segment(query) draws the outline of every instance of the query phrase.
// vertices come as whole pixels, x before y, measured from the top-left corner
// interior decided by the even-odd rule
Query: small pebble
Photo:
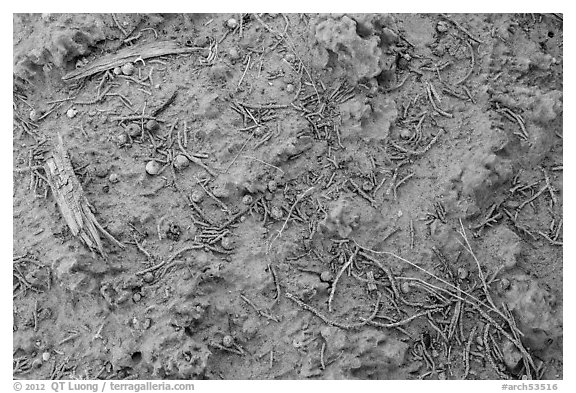
[[[154,274],[151,272],[146,272],[143,277],[143,281],[147,283],[150,283],[154,281]]]
[[[457,273],[458,271],[458,277],[462,280],[466,279],[468,277],[468,273],[469,275],[468,269],[461,267],[459,267]]]
[[[196,190],[192,192],[191,196],[191,200],[195,203],[199,203],[203,200],[204,196],[204,192],[201,190]]]
[[[224,249],[229,250],[233,248],[233,241],[231,237],[225,237],[221,239],[221,245]]]
[[[288,85],[287,83],[286,90],[289,94],[290,93],[294,92],[295,88],[293,84],[289,83]]]
[[[137,137],[141,135],[142,131],[140,126],[134,123],[132,123],[126,127],[126,133],[132,137]]]
[[[92,117],[96,116],[98,112],[94,109],[90,109],[92,110],[89,110],[88,114],[91,118]]]
[[[42,360],[45,362],[49,360],[51,356],[50,352],[44,352],[42,355]]]
[[[371,181],[365,180],[362,185],[362,189],[366,192],[370,192],[373,188],[374,187]]]
[[[116,75],[120,75],[122,74],[122,70],[121,67],[118,66],[113,69],[113,73]]]
[[[231,18],[227,20],[226,25],[229,29],[233,30],[234,29],[238,26],[238,22],[235,18]]]
[[[510,286],[510,281],[506,278],[502,278],[500,281],[500,288],[503,290],[507,290]]]
[[[134,293],[132,297],[133,301],[137,303],[138,302],[141,300],[142,296],[139,292],[135,292],[137,293]]]
[[[133,63],[130,62],[123,65],[121,70],[123,75],[129,76],[133,74],[134,72],[134,68],[135,68]]]
[[[284,58],[286,58],[284,59],[290,63],[294,62],[296,59],[294,54],[292,53],[287,53]]]
[[[179,170],[181,170],[189,166],[190,162],[188,158],[184,155],[180,154],[174,158],[174,167]]]
[[[237,60],[241,57],[240,56],[238,49],[234,47],[230,48],[228,53],[229,55],[232,60]]]
[[[121,146],[122,146],[128,143],[128,138],[127,134],[123,132],[123,133],[118,134],[116,137],[116,142]]]
[[[442,33],[444,33],[448,31],[449,27],[447,22],[443,21],[439,21],[436,26],[436,28],[437,32]]]
[[[157,175],[160,171],[162,167],[161,164],[154,160],[152,160],[147,163],[145,168],[146,172],[150,175]]]
[[[411,288],[411,286],[409,282],[408,281],[404,281],[401,285],[401,291],[406,294],[410,292]]]
[[[325,270],[327,271],[322,271],[320,275],[320,280],[323,282],[329,283],[333,282],[334,278],[333,272]]]
[[[268,183],[267,187],[270,192],[275,192],[277,190],[278,186],[277,182],[274,180],[270,180]]]
[[[247,194],[243,196],[242,202],[244,205],[248,205],[252,204],[253,200],[253,199],[252,195],[248,194]]]
[[[222,345],[227,348],[229,348],[233,346],[234,341],[233,337],[229,335],[225,335],[222,340]]]
[[[73,118],[77,115],[78,111],[74,108],[70,108],[66,113],[67,117],[69,118]]]
[[[399,133],[400,138],[406,140],[412,137],[412,132],[410,130],[406,129],[401,129]]]
[[[32,363],[32,367],[35,368],[39,368],[41,367],[43,363],[41,359],[35,359]]]
[[[159,129],[159,123],[155,120],[152,119],[148,120],[145,126],[146,130],[153,132]]]
[[[109,179],[110,183],[117,183],[119,180],[119,178],[117,174],[116,173],[112,173],[111,175],[110,173]]]
[[[282,209],[277,206],[272,206],[270,213],[271,217],[276,220],[280,220],[283,216],[283,212]]]
[[[246,216],[242,215],[239,219],[240,222],[242,223],[246,221],[247,220]]]
[[[29,117],[31,121],[35,122],[39,120],[41,116],[39,112],[38,112],[34,109],[32,109],[29,114]]]
[[[258,138],[264,135],[265,131],[264,127],[256,127],[256,129],[254,131],[254,136]]]

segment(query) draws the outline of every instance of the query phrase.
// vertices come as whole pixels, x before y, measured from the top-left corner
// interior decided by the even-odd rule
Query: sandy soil
[[[21,379],[562,379],[562,344],[562,152],[562,16],[557,14],[479,15],[360,14],[126,15],[14,14],[13,376]],[[99,248],[85,239],[87,220],[76,230],[65,219],[67,199],[56,198],[76,177],[84,193],[83,206],[101,225]],[[61,136],[72,166],[64,183],[55,185],[48,170]]]

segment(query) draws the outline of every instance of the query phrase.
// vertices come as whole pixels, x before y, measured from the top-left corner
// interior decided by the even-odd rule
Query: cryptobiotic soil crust
[[[22,379],[562,379],[562,330],[562,188],[562,16],[558,14],[385,14],[204,14],[200,15],[14,14],[13,243],[13,376]]]

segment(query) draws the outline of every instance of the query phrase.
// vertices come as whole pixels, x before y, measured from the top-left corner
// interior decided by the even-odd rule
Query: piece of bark
[[[196,47],[179,47],[174,41],[157,41],[151,43],[129,47],[123,49],[114,54],[109,54],[101,57],[92,63],[71,72],[61,77],[65,81],[71,81],[81,79],[122,65],[128,62],[133,62],[140,58],[145,59],[168,55],[189,53],[202,50],[206,50],[206,48]]]
[[[89,203],[77,178],[60,134],[58,134],[58,144],[51,152],[45,161],[44,168],[48,182],[59,209],[71,232],[74,236],[78,237],[91,249],[97,251],[102,255],[105,255],[99,233],[101,232],[115,244],[124,249],[124,245],[118,241],[101,226],[90,209]]]

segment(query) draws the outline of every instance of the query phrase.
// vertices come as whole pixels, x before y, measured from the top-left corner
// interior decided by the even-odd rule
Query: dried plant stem
[[[333,281],[331,290],[328,301],[328,311],[332,313],[332,303],[334,296],[337,284],[340,278],[344,272],[352,263],[354,259],[358,253],[359,249],[357,246],[355,250],[348,260],[342,267]]]

